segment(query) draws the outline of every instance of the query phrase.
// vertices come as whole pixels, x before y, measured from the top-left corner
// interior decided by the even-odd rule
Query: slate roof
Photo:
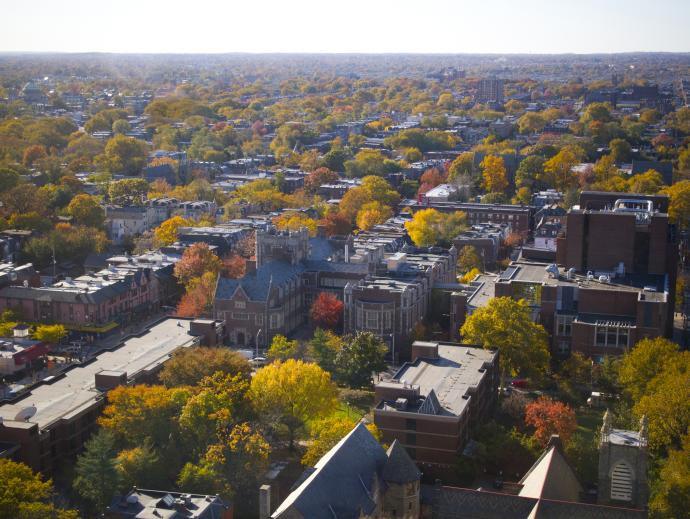
[[[405,448],[395,439],[387,451],[388,460],[385,465],[382,474],[383,480],[387,482],[401,484],[417,481],[421,478],[421,473],[410,457]]]
[[[317,463],[314,470],[296,490],[292,492],[271,516],[274,519],[300,517],[307,519],[321,519],[333,517],[340,519],[358,519],[363,515],[368,517],[377,505],[372,499],[378,480],[378,476],[387,460],[386,452],[361,422],[325,455]]]
[[[274,286],[280,285],[286,282],[293,277],[298,275],[304,272],[305,268],[302,264],[294,265],[284,261],[271,261],[261,266],[254,272],[246,275],[240,279],[220,278],[216,288],[215,299],[226,300],[231,299],[238,286],[241,286],[251,301],[266,301],[269,291],[269,285],[272,279]]]
[[[552,436],[548,447],[520,481],[523,486],[519,493],[520,496],[526,497],[567,501],[578,501],[583,488],[569,463],[562,452],[562,444],[558,436]]]
[[[352,273],[366,275],[368,272],[369,267],[365,264],[350,263],[323,261],[325,260],[305,260],[302,263],[307,271],[331,272]]]

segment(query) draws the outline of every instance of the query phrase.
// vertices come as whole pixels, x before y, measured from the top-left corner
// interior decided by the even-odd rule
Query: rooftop
[[[486,366],[494,361],[497,353],[480,347],[438,343],[438,359],[418,358],[413,363],[405,363],[390,381],[379,383],[381,387],[398,387],[402,385],[419,389],[419,393],[422,398],[418,403],[410,402],[406,412],[441,415],[442,416],[461,416],[469,402],[472,389],[478,386],[485,375]],[[391,410],[397,409],[392,405],[384,401],[378,409]],[[437,343],[415,343],[432,346]],[[438,403],[432,402],[434,398]]]
[[[129,379],[141,373],[154,370],[168,359],[172,353],[179,348],[192,346],[198,340],[189,334],[188,320],[182,327],[178,325],[179,319],[166,319],[153,327],[142,335],[129,339],[116,349],[98,355],[93,361],[73,368],[54,381],[40,383],[18,401],[0,406],[0,416],[5,424],[18,424],[14,418],[24,409],[31,406],[36,408],[35,414],[29,419],[31,424],[38,424],[39,428],[44,428],[60,418],[66,418],[83,410],[102,397],[102,393],[95,388],[95,374],[107,371],[127,372]]]

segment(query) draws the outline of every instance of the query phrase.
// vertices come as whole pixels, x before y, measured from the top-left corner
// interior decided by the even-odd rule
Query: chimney
[[[251,274],[256,272],[257,269],[256,260],[251,260],[247,259],[246,261],[245,259],[245,275]]]
[[[265,484],[260,486],[259,505],[259,519],[269,519],[271,514],[271,485]]]

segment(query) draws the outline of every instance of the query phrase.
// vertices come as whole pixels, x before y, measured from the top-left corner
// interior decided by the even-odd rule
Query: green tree
[[[0,479],[3,483],[0,493],[0,517],[6,518],[31,519],[47,518],[60,519],[77,519],[78,515],[75,511],[58,508],[50,502],[54,494],[51,480],[44,481],[40,474],[35,474],[27,465],[7,459],[0,458]]]
[[[131,488],[135,486],[141,488],[159,488],[167,484],[165,465],[160,456],[149,440],[145,440],[142,445],[120,451],[116,457],[116,465],[119,480],[123,488]]]
[[[530,191],[536,191],[548,187],[543,180],[545,159],[539,155],[530,155],[522,160],[516,172],[515,182],[518,188],[526,187],[530,189]]]
[[[458,155],[451,164],[448,171],[448,180],[451,181],[466,176],[468,177],[473,173],[474,153],[469,152],[465,152]]]
[[[386,369],[385,357],[388,352],[388,346],[372,333],[368,332],[358,332],[357,334],[344,338],[342,347],[337,351],[335,359],[336,371],[336,379],[352,388],[362,388],[372,386],[372,373],[380,373]]]
[[[170,360],[166,362],[158,377],[167,387],[186,386],[193,386],[198,384],[201,380],[218,372],[230,375],[238,375],[248,379],[251,372],[251,364],[238,352],[222,347],[215,348],[198,346],[198,347],[188,348],[175,352]]]
[[[298,433],[308,421],[328,415],[335,409],[337,390],[328,373],[315,364],[305,363],[299,360],[290,359],[284,362],[277,361],[259,370],[252,379],[249,395],[255,409],[267,424],[281,425],[286,430],[290,448],[294,449],[294,442]]]
[[[317,328],[309,345],[309,355],[321,368],[331,373],[336,372],[336,358],[338,351],[342,350],[343,344],[342,338],[329,330],[325,330],[321,328]]]
[[[129,202],[136,204],[142,204],[150,187],[146,180],[137,178],[138,179],[127,179],[111,182],[108,187],[108,195],[111,202],[118,204]]]
[[[86,442],[84,452],[78,457],[76,465],[76,476],[73,483],[75,491],[92,505],[96,511],[102,511],[109,503],[119,485],[119,475],[117,465],[115,441],[114,435],[108,431],[102,429]]]
[[[523,300],[517,301],[509,297],[497,297],[491,299],[486,306],[479,308],[468,317],[460,330],[464,343],[480,345],[486,349],[497,348],[500,354],[500,363],[503,382],[509,376],[519,375],[540,378],[545,372],[549,363],[548,336],[543,327],[532,321],[528,304]]]
[[[617,138],[612,140],[611,140],[609,144],[610,152],[615,163],[627,162],[631,159],[632,155],[632,150],[630,144],[624,139]]]

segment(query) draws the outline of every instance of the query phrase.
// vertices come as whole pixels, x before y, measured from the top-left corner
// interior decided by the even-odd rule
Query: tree
[[[193,226],[194,222],[189,219],[186,219],[180,216],[174,216],[162,222],[154,231],[156,243],[162,246],[174,244],[178,237],[180,227]]]
[[[462,248],[458,256],[458,267],[463,274],[474,270],[482,270],[483,266],[483,262],[475,246],[468,245]]]
[[[130,126],[129,122],[123,119],[119,119],[112,124],[112,132],[116,135],[121,134],[125,134],[131,130],[131,126]]]
[[[46,157],[48,154],[46,149],[44,145],[39,144],[35,144],[27,147],[24,151],[23,156],[22,162],[25,167],[30,167],[39,159]]]
[[[544,118],[540,113],[532,112],[527,112],[518,119],[518,128],[520,133],[524,134],[537,133],[542,131],[545,126],[547,121]]]
[[[246,270],[246,260],[242,256],[233,253],[227,256],[222,259],[222,276],[234,279],[238,279],[244,277]]]
[[[456,179],[466,176],[470,176],[473,170],[474,154],[470,152],[464,152],[459,155],[451,164],[448,170],[448,181],[453,181]]]
[[[391,208],[375,201],[364,204],[358,212],[356,219],[357,226],[362,230],[368,230],[377,225],[384,223],[392,216]]]
[[[331,373],[335,373],[336,369],[336,357],[338,352],[343,346],[343,341],[341,337],[328,330],[317,328],[314,332],[313,337],[309,344],[309,355],[321,368]]]
[[[326,234],[328,236],[348,235],[352,230],[352,225],[350,219],[341,212],[331,212],[326,215],[324,219],[320,221],[320,224],[324,225]]]
[[[687,230],[690,223],[690,180],[683,180],[663,189],[662,192],[670,197],[669,212],[669,216],[674,223],[682,230]]]
[[[682,519],[690,519],[690,433],[683,438],[682,449],[674,449],[670,451],[666,460],[662,461],[658,481],[650,502],[651,517]]]
[[[335,329],[339,324],[342,318],[344,305],[334,294],[327,292],[320,292],[314,301],[310,310],[310,316],[313,322],[317,327],[331,329]]]
[[[207,273],[212,273],[216,278],[223,266],[221,261],[216,254],[212,252],[208,244],[204,242],[199,242],[193,244],[185,250],[180,260],[175,264],[174,271],[175,275],[181,284],[188,288],[192,280],[198,279]]]
[[[483,180],[483,186],[486,191],[490,193],[502,193],[506,191],[508,186],[507,172],[502,158],[491,155],[487,155],[480,164],[482,170]]]
[[[477,309],[467,318],[460,331],[465,343],[480,345],[486,349],[496,348],[499,350],[502,379],[518,374],[538,378],[546,371],[549,359],[547,333],[541,325],[536,324],[531,320],[530,309],[526,301],[522,300],[517,301],[509,297],[498,297],[490,299],[486,306]]]
[[[553,157],[544,163],[544,170],[550,177],[552,181],[551,185],[561,191],[565,191],[572,187],[576,184],[577,178],[571,169],[578,163],[578,159],[574,152],[568,148],[563,148]]]
[[[110,431],[101,430],[85,443],[85,451],[77,458],[76,469],[76,475],[73,485],[77,493],[93,505],[94,509],[100,512],[109,504],[115,490],[119,485],[119,474],[117,468],[115,437]]]
[[[527,187],[531,191],[535,191],[547,187],[543,179],[545,159],[541,156],[537,155],[531,155],[522,159],[516,173],[515,181],[518,188]]]
[[[663,373],[678,354],[679,348],[677,344],[665,338],[660,337],[652,339],[643,339],[636,344],[632,350],[623,356],[618,372],[618,381],[630,397],[632,401],[636,402],[648,392],[648,388],[657,376]]]
[[[159,488],[163,485],[167,484],[165,473],[166,471],[160,456],[149,440],[146,440],[142,445],[120,451],[117,455],[116,460],[116,465],[118,473],[118,478],[124,488],[129,488],[135,487],[144,488]]]
[[[278,229],[285,230],[298,230],[305,227],[308,231],[310,236],[313,237],[316,235],[317,227],[317,221],[298,211],[288,211],[273,219],[273,223]]]
[[[352,418],[339,415],[333,415],[323,419],[317,420],[309,426],[310,442],[301,461],[304,466],[311,467],[315,465],[318,461],[323,456],[357,425],[357,421]],[[374,423],[369,423],[366,427],[379,441],[381,437],[380,432]]]
[[[105,220],[105,213],[96,197],[86,194],[77,194],[70,202],[67,207],[68,214],[73,217],[76,223],[83,225],[97,228],[101,228]]]
[[[167,387],[188,386],[195,386],[204,378],[219,372],[229,375],[238,375],[248,379],[251,372],[251,367],[248,361],[238,352],[226,348],[194,347],[181,350],[174,353],[171,359],[166,362],[158,377]]]
[[[141,204],[146,199],[146,195],[150,187],[146,180],[137,178],[127,179],[111,182],[108,187],[108,195],[111,202],[117,204],[128,203]]]
[[[337,182],[339,178],[338,174],[324,167],[322,167],[313,171],[304,178],[304,188],[307,193],[314,195],[322,185]]]
[[[54,494],[51,480],[44,481],[40,474],[34,474],[28,465],[0,457],[0,479],[3,483],[2,490],[0,494],[0,517],[30,519],[46,518],[63,519],[77,519],[78,515],[75,511],[58,508],[50,502]]]
[[[294,359],[300,357],[300,350],[298,341],[294,340],[288,340],[285,336],[278,334],[273,337],[271,344],[267,353],[267,358],[273,361],[276,360],[284,361],[291,358]]]
[[[40,341],[52,344],[58,344],[63,338],[67,336],[67,330],[63,325],[58,324],[54,325],[39,325],[36,329],[33,335],[34,339]]]
[[[251,382],[249,396],[256,410],[266,423],[282,425],[287,432],[290,449],[294,449],[294,442],[298,433],[308,421],[328,415],[335,409],[337,392],[335,385],[331,382],[330,375],[315,364],[305,363],[299,360],[290,359],[284,362],[277,361],[257,371]]]
[[[577,427],[576,415],[573,409],[561,402],[555,401],[547,397],[540,397],[540,398],[528,404],[525,408],[525,423],[535,429],[534,435],[541,445],[546,446],[552,434],[558,434],[565,444],[567,443]]]
[[[442,213],[434,209],[423,209],[415,213],[412,220],[405,223],[405,227],[412,240],[417,246],[424,247],[433,246],[439,244],[448,244],[459,234],[467,228],[465,213],[458,211],[451,213]]]
[[[136,385],[131,387],[119,386],[108,393],[108,405],[104,408],[103,415],[98,419],[98,423],[106,430],[112,433],[118,441],[131,446],[141,445],[144,441],[148,439],[158,446],[167,444],[172,432],[175,428],[177,416],[189,397],[189,390],[185,388],[167,388],[161,385]]]
[[[370,387],[372,382],[372,374],[383,372],[386,368],[385,357],[388,352],[389,347],[371,332],[359,332],[353,336],[349,336],[344,339],[342,347],[337,351],[335,360],[336,370],[336,378],[341,382],[353,388]]]
[[[108,171],[112,173],[122,173],[126,175],[135,175],[140,173],[146,162],[148,150],[148,145],[143,141],[120,134],[111,138],[106,145],[102,158],[102,162]]]
[[[628,192],[634,193],[655,194],[663,187],[663,180],[661,174],[654,170],[650,169],[643,173],[634,176],[628,180]]]
[[[179,301],[176,313],[179,317],[198,317],[202,315],[209,314],[213,305],[214,295],[218,276],[212,272],[206,272],[200,277],[191,279],[188,284],[185,293]]]
[[[621,163],[626,162],[630,160],[632,156],[632,150],[630,144],[624,139],[617,138],[610,141],[609,146],[611,155],[615,163]]]

